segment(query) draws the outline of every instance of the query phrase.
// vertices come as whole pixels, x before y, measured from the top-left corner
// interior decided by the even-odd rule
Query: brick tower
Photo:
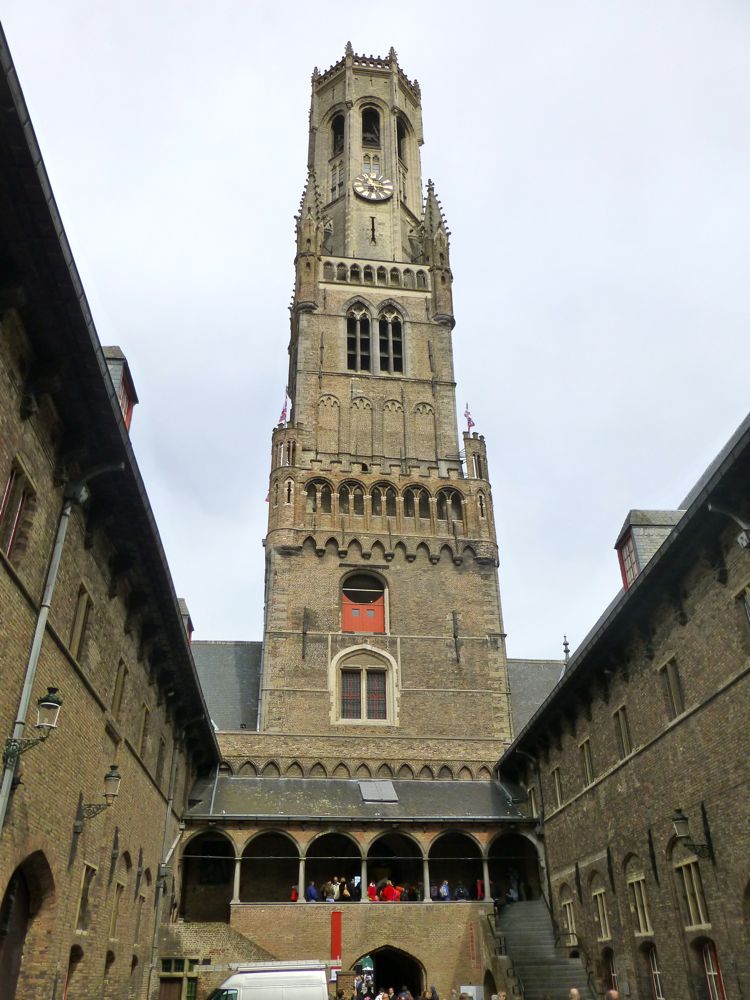
[[[424,201],[420,163],[422,124],[419,85],[405,77],[393,48],[386,59],[355,56],[349,44],[345,58],[325,73],[313,72],[306,188],[297,219],[297,248],[289,350],[290,419],[273,433],[266,560],[266,604],[258,731],[261,743],[274,734],[284,735],[283,761],[320,760],[327,774],[485,779],[511,734],[493,511],[484,440],[478,434],[458,436],[452,350],[453,312],[448,227],[431,181]]]

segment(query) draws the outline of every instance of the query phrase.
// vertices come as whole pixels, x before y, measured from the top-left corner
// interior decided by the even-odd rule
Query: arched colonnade
[[[213,829],[196,830],[184,846],[181,862],[181,914],[185,920],[228,920],[230,903],[287,903],[296,899],[304,901],[307,887],[313,882],[320,894],[321,887],[335,878],[348,886],[351,894],[338,896],[336,902],[373,902],[366,889],[373,883],[379,895],[387,881],[404,890],[400,902],[426,902],[504,898],[510,888],[522,898],[537,898],[541,893],[538,847],[532,837],[520,832],[499,832],[486,844],[467,830],[445,829],[426,841],[399,827],[377,832],[362,843],[343,829],[323,831],[303,843],[286,831],[274,828],[256,832],[243,845],[235,843],[226,832]],[[446,882],[448,893],[447,900],[438,890]]]

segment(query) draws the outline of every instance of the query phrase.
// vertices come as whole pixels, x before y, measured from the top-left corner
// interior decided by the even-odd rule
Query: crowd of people
[[[334,876],[318,887],[314,880],[309,881],[304,896],[306,902],[326,902],[337,903],[362,900],[361,876],[353,876],[348,879],[343,876]],[[421,902],[425,900],[423,883],[396,883],[389,878],[383,878],[377,881],[371,880],[366,887],[367,898],[372,902]],[[468,887],[459,879],[452,888],[447,879],[430,885],[429,896],[431,901],[438,902],[480,900],[484,899],[484,884],[480,879]],[[299,898],[297,885],[292,885],[290,900],[296,902]]]
[[[349,1000],[440,1000],[437,991],[434,986],[424,990],[418,997],[414,996],[406,985],[402,985],[400,990],[396,991],[393,986],[387,988],[381,987],[376,987],[373,978],[372,970],[366,969],[356,975],[354,982],[354,990]],[[337,990],[336,1000],[345,1000],[344,990]]]

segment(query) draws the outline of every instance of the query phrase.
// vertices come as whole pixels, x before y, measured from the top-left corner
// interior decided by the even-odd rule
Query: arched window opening
[[[383,312],[379,319],[379,346],[380,368],[381,372],[396,373],[403,373],[403,338],[401,316],[394,310],[390,309]]]
[[[399,270],[396,268],[392,268],[390,272],[390,284],[396,286],[400,286],[401,282],[401,276]]]
[[[339,513],[348,514],[350,510],[350,506],[349,502],[350,496],[350,488],[346,485],[342,485],[339,489]]]
[[[335,272],[333,264],[330,262],[324,262],[323,274],[324,280],[329,281],[333,281],[335,277]]]
[[[410,517],[418,517],[428,519],[430,515],[429,504],[429,496],[426,490],[417,487],[407,489],[404,495],[404,515]]]
[[[353,264],[350,269],[350,273],[349,277],[351,282],[361,283],[361,274],[359,265]]]
[[[319,480],[314,480],[307,485],[306,490],[306,511],[309,513],[331,513],[331,508],[332,492],[331,488],[325,481]]]
[[[354,515],[360,516],[364,516],[364,490],[360,487],[355,487],[352,491],[352,511]]]
[[[414,272],[410,269],[406,268],[404,272],[403,277],[403,281],[404,287],[409,288],[415,288],[415,281]]]
[[[380,837],[369,847],[367,859],[368,886],[374,883],[378,898],[385,901],[418,902],[424,899],[422,854],[416,844],[408,836],[393,832]]]
[[[348,271],[346,265],[340,263],[337,267],[337,271],[336,276],[338,281],[345,282],[348,280]]]
[[[349,371],[371,371],[370,352],[370,317],[362,307],[353,307],[347,315],[347,363]]]
[[[345,120],[343,114],[337,114],[333,119],[331,125],[331,145],[332,151],[331,155],[337,155],[343,152],[344,148],[344,138]]]
[[[560,893],[560,902],[562,917],[563,945],[567,947],[575,947],[579,944],[576,931],[574,906],[572,893],[568,885],[564,884],[561,888]]]
[[[541,883],[538,854],[533,844],[525,836],[509,833],[501,835],[492,843],[488,855],[488,864],[492,897],[506,901],[533,900],[541,898]]]
[[[385,586],[377,577],[368,574],[356,573],[345,579],[342,589],[342,631],[360,633],[385,633]]]
[[[370,285],[374,284],[374,275],[373,268],[368,265],[364,267],[363,276],[364,283]]]
[[[374,107],[365,107],[362,112],[362,140],[363,146],[370,147],[380,147],[381,143],[380,120],[379,112]]]
[[[327,900],[338,903],[357,901],[361,898],[359,880],[361,873],[361,855],[357,846],[350,838],[338,833],[329,833],[317,838],[307,849],[305,865],[305,898],[323,902]],[[346,885],[349,896],[343,893],[342,884]],[[314,894],[309,891],[314,886]]]
[[[363,158],[363,173],[375,176],[380,175],[380,157],[376,154],[371,155],[366,153]]]
[[[379,267],[377,270],[377,283],[380,285],[387,285],[388,281],[388,276],[387,271],[385,267]]]
[[[399,116],[397,119],[397,138],[398,156],[404,165],[407,165],[407,130],[403,119]]]
[[[430,898],[436,901],[443,901],[472,899],[476,900],[484,898],[484,888],[483,871],[480,851],[473,839],[464,834],[456,832],[449,832],[439,837],[432,845],[429,852]]]
[[[293,499],[293,483],[290,479],[286,483],[286,498],[285,503],[288,505],[292,503]]]
[[[474,477],[479,479],[483,478],[483,465],[481,456],[476,453],[473,457]]]
[[[606,948],[602,953],[602,960],[604,975],[604,979],[607,989],[611,989],[618,990],[618,981],[616,964],[614,952],[611,948]]]
[[[181,915],[185,921],[208,921],[229,922],[229,903],[232,897],[234,868],[234,848],[227,837],[210,832],[195,836],[186,846],[183,856],[181,906]]]
[[[427,287],[426,276],[425,272],[421,270],[416,272],[416,284],[418,289],[424,289]]]
[[[486,516],[485,502],[483,494],[479,492],[478,497],[479,514],[481,518],[485,518]]]
[[[331,200],[334,200],[343,194],[344,180],[344,169],[343,160],[331,165]]]
[[[450,522],[456,521],[463,522],[463,515],[461,497],[457,491],[451,490],[441,490],[437,497],[437,516],[438,520]]]
[[[299,854],[296,844],[287,836],[278,832],[268,832],[255,837],[246,847],[242,855],[240,875],[240,901],[245,902],[289,902],[292,886],[297,886],[299,874]]]

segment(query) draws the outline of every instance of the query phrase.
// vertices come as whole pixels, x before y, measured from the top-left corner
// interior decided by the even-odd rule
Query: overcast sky
[[[510,656],[560,657],[564,631],[575,648],[621,584],[613,542],[630,507],[674,508],[747,412],[750,308],[750,4],[725,0],[566,0],[352,4],[165,0],[4,0],[3,22],[54,190],[103,343],[123,346],[142,400],[134,415],[132,437],[176,583],[190,606],[199,639],[261,638],[263,563],[270,434],[283,404],[293,272],[293,219],[304,183],[311,70],[337,62],[349,38],[356,52],[385,55],[392,44],[407,75],[421,83],[424,115],[423,177],[433,177],[451,228],[457,326],[454,337],[460,411],[468,400],[479,431],[487,437],[500,549],[500,579]]]

